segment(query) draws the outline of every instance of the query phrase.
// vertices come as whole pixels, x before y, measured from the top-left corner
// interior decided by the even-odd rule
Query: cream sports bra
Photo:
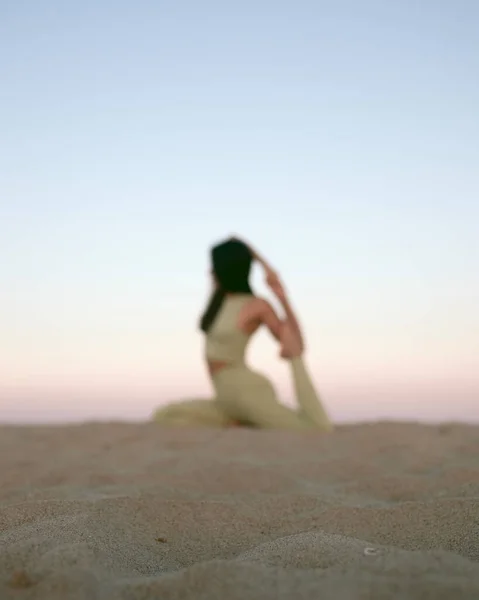
[[[211,327],[206,335],[206,345],[205,349],[206,359],[212,361],[220,361],[235,365],[244,363],[245,351],[251,336],[239,330],[237,325],[240,311],[253,297],[249,294],[236,294],[234,295],[226,296],[222,306]]]

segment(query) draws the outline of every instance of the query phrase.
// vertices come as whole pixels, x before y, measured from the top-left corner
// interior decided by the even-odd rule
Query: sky
[[[204,368],[197,320],[209,294],[209,246],[234,232],[254,244],[279,270],[306,332],[308,366],[330,414],[336,422],[385,419],[453,420],[479,422],[479,37],[479,4],[473,0],[442,1],[322,0],[221,2],[212,0],[67,2],[57,0],[0,2],[0,421],[16,422],[148,418],[155,406],[171,400],[211,396],[212,389]],[[261,332],[251,345],[247,361],[272,379],[282,401],[294,406],[290,374],[268,332]],[[270,297],[258,268],[252,278],[257,293]]]

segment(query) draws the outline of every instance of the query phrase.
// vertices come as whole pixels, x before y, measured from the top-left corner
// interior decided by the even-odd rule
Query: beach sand
[[[86,600],[105,599],[286,600],[421,599],[446,600],[479,599],[479,427],[450,424],[431,426],[408,423],[379,423],[339,427],[333,435],[304,434],[233,429],[227,430],[162,428],[156,424],[88,423],[77,426],[0,426],[0,600]]]

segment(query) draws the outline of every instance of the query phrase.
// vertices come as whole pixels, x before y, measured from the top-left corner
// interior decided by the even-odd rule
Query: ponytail
[[[207,333],[217,316],[221,308],[223,303],[226,296],[226,292],[222,288],[218,287],[213,293],[208,304],[206,309],[200,320],[200,329],[205,333]]]

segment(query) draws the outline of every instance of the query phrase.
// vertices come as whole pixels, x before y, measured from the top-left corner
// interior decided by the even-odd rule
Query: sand
[[[154,424],[91,423],[65,426],[0,426],[0,600],[110,599],[285,600],[419,599],[479,599],[479,427],[452,424],[437,426],[385,423],[345,426],[332,435],[303,434],[246,430],[166,429]]]

